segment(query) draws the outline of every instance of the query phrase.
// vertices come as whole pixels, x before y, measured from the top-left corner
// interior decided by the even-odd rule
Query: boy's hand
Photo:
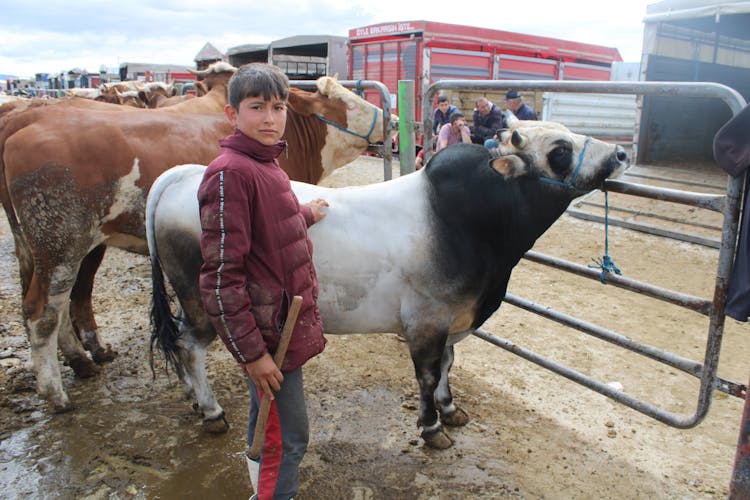
[[[255,361],[250,363],[242,364],[243,369],[251,379],[257,388],[261,390],[263,394],[268,394],[273,401],[274,397],[273,392],[281,389],[280,385],[283,380],[283,375],[276,365],[271,355],[267,351],[262,357]]]
[[[313,218],[314,224],[320,220],[325,217],[326,213],[323,211],[323,207],[327,207],[329,206],[328,202],[322,199],[316,199],[305,204],[310,207],[312,211]]]

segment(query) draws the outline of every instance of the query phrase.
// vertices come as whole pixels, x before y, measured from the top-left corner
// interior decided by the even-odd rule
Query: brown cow
[[[14,236],[22,284],[24,318],[31,345],[31,356],[37,379],[37,390],[56,412],[71,407],[63,387],[56,355],[58,345],[68,363],[79,376],[90,376],[98,370],[74,332],[74,327],[97,362],[111,358],[102,347],[91,307],[92,278],[108,245],[146,254],[143,204],[151,184],[162,171],[181,163],[208,163],[218,154],[218,141],[232,131],[223,114],[202,114],[171,111],[206,98],[212,93],[160,110],[115,111],[80,107],[65,99],[54,105],[32,105],[23,110],[4,114],[0,106],[0,196]],[[333,78],[320,78],[317,93],[294,90],[290,93],[287,129],[288,153],[279,160],[292,179],[314,183],[338,167],[352,161],[373,142],[383,140],[383,112],[338,84]]]

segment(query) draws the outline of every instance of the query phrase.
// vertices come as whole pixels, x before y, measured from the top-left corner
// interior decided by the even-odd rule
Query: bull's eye
[[[548,159],[550,167],[555,173],[560,174],[566,173],[571,168],[572,150],[569,145],[559,145],[552,150],[548,155]]]

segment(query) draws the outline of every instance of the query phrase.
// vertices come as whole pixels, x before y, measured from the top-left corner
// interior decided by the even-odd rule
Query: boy
[[[299,484],[298,467],[306,451],[309,431],[305,405],[301,365],[324,349],[325,341],[320,314],[316,303],[318,287],[312,260],[312,245],[306,228],[323,218],[326,201],[318,199],[300,207],[287,175],[279,166],[277,159],[287,146],[281,139],[286,124],[288,79],[278,68],[267,64],[255,63],[240,67],[230,80],[225,114],[236,131],[221,141],[221,152],[208,166],[198,191],[202,232],[201,249],[203,260],[200,277],[201,297],[212,324],[230,352],[248,376],[250,389],[249,445],[252,441],[260,400],[264,393],[271,394],[272,400],[260,463],[247,459],[256,498],[289,499],[296,494]],[[272,357],[278,345],[288,306],[293,295],[302,295],[303,301],[283,366],[278,370]]]
[[[436,151],[440,151],[451,145],[456,144],[461,142],[466,143],[471,143],[470,131],[468,125],[467,127],[465,117],[461,112],[457,111],[452,114],[448,123],[442,126],[439,133],[437,142]]]
[[[437,106],[433,113],[433,136],[437,136],[441,127],[446,124],[449,123],[451,114],[458,111],[458,107],[451,105],[448,98],[445,94],[438,97]]]

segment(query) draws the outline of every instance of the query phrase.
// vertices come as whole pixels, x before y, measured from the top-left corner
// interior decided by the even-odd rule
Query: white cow
[[[622,148],[578,135],[555,123],[513,121],[495,155],[482,146],[462,144],[449,147],[434,156],[423,170],[380,184],[335,189],[295,182],[291,185],[301,204],[320,197],[331,204],[326,218],[308,229],[314,245],[314,260],[319,282],[319,304],[326,334],[390,332],[401,334],[408,343],[420,389],[419,423],[426,444],[440,449],[453,445],[442,424],[462,425],[469,421],[467,414],[453,403],[447,377],[453,361],[453,344],[481,325],[501,304],[513,267],[576,197],[598,187],[624,167],[628,158]],[[221,419],[224,415],[209,386],[204,368],[205,349],[215,336],[201,305],[198,288],[200,221],[196,195],[205,167],[189,164],[170,169],[156,180],[148,197],[146,213],[148,239],[154,278],[153,340],[176,365],[208,421]],[[182,306],[180,326],[174,325],[164,289],[162,268],[173,287]]]

